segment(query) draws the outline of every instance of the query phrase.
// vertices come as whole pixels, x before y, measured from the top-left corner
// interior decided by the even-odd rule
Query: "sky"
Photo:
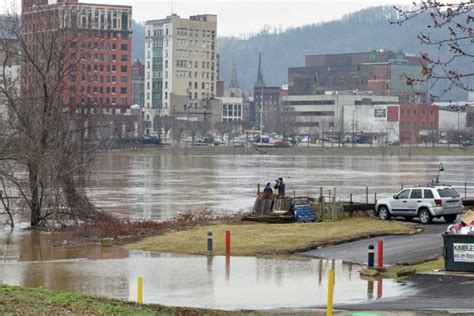
[[[183,17],[199,14],[218,14],[218,36],[245,36],[259,31],[266,25],[282,29],[338,19],[348,13],[360,10],[371,6],[400,4],[409,5],[413,0],[298,0],[291,1],[287,0],[260,0],[256,1],[244,0],[173,0],[138,0],[134,1],[126,0],[80,0],[80,2],[89,2],[109,4],[133,5],[133,18],[138,21],[143,21],[163,18],[173,12]]]

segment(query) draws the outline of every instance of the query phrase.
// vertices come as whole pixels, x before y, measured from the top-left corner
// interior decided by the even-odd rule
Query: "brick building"
[[[423,79],[422,72],[422,62],[421,58],[407,53],[384,50],[378,50],[370,52],[335,54],[309,55],[305,57],[305,67],[293,67],[288,69],[289,95],[305,95],[324,94],[324,91],[346,91],[350,90],[369,91],[378,96],[398,96],[401,102],[420,103],[424,101],[427,88],[426,83],[420,83],[415,86],[408,86],[406,82],[408,77],[416,79]]]
[[[144,106],[144,84],[145,74],[144,65],[137,58],[131,67],[132,77],[132,104],[138,104],[142,109]]]
[[[438,140],[439,118],[439,109],[436,105],[420,104],[400,104],[400,144],[414,144],[424,142],[430,142]]]
[[[71,70],[63,83],[64,87],[62,98],[66,107],[85,106],[92,108],[91,112],[100,112],[108,114],[126,113],[132,102],[131,53],[131,32],[132,10],[131,6],[80,3],[77,0],[22,0],[22,36],[28,40],[27,45],[38,45],[38,32],[47,36],[50,29],[55,30],[65,30],[62,36],[73,38],[70,42],[69,56],[62,61],[71,65]],[[27,75],[31,72],[30,65],[22,65],[22,89],[29,89],[35,79]]]

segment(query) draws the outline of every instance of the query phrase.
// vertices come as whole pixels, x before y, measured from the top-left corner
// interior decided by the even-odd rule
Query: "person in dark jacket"
[[[264,189],[263,192],[263,199],[271,199],[273,196],[273,191],[271,187],[271,183],[267,183],[267,184]]]
[[[263,191],[264,193],[267,192],[272,192],[271,183],[267,183]]]
[[[283,178],[279,177],[281,178],[278,178],[279,182],[278,180],[278,185],[279,195],[280,197],[284,197],[285,195],[285,190],[286,186],[284,182],[283,183]]]

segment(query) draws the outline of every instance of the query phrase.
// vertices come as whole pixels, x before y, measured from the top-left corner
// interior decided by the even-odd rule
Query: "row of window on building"
[[[104,10],[103,8],[91,9],[82,9],[76,10],[75,8],[70,10],[69,23],[67,20],[63,22],[63,25],[67,25],[70,24],[73,28],[81,27],[90,29],[111,30],[120,30],[124,31],[128,30],[129,26],[128,12],[121,12],[121,14],[114,9]]]
[[[195,62],[188,60],[177,60],[176,62],[176,66],[179,68],[194,68],[199,68],[199,64],[200,65],[198,61],[193,61]],[[209,69],[214,70],[214,64],[210,62],[201,61],[201,68],[204,69]]]
[[[176,51],[177,57],[199,58],[202,59],[209,59],[214,62],[215,55],[213,52],[207,51],[190,50],[182,49],[177,49]],[[149,58],[149,53],[148,56]]]
[[[94,97],[84,97],[80,99],[81,104],[85,104],[104,105],[116,105],[116,98],[112,98]],[[77,100],[78,102],[80,100],[74,96],[69,97],[69,103],[72,104],[77,104]],[[123,106],[127,105],[127,99],[125,98],[120,98],[120,105],[124,105]]]
[[[81,81],[84,82],[100,82],[113,83],[117,82],[116,80],[116,76],[108,76],[98,75],[96,74],[92,75],[90,74],[86,75],[86,72],[82,72],[81,75]],[[70,76],[70,81],[72,82],[76,82],[77,80],[76,74],[72,73]],[[127,76],[121,76],[120,78],[120,82],[123,83],[127,83]],[[120,71],[123,73],[127,73],[126,66],[122,66],[124,70]]]
[[[210,49],[214,50],[215,46],[215,42],[213,41],[201,41],[195,40],[179,39],[178,37],[177,42],[177,46],[180,47],[203,48],[201,49]]]
[[[199,37],[199,33],[201,33],[200,37],[215,39],[215,31],[211,30],[206,30],[202,29],[202,30],[197,29],[177,28],[177,35],[183,36],[194,37]]]
[[[100,86],[101,87],[95,86],[81,86],[81,93],[99,93],[103,94],[104,92],[108,94],[110,93],[115,94],[117,90],[118,89],[114,86],[110,87],[106,87]],[[127,87],[120,87],[120,94],[127,94]],[[71,86],[70,89],[71,94],[73,94],[77,93],[77,89],[75,86]]]

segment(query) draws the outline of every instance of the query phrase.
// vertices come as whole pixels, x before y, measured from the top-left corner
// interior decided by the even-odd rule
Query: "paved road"
[[[407,281],[407,291],[404,295],[393,298],[374,300],[359,304],[343,304],[335,306],[336,309],[346,310],[379,311],[414,311],[418,312],[427,311],[431,311],[430,316],[434,313],[438,314],[442,311],[450,311],[450,313],[467,313],[470,315],[474,315],[474,301],[472,296],[474,292],[474,277],[429,275],[412,275]],[[411,291],[410,288],[415,288],[416,292]]]
[[[448,225],[441,219],[433,222],[432,224],[423,226],[424,232],[416,235],[394,236],[390,236],[366,239],[309,251],[301,254],[303,255],[331,259],[342,259],[343,261],[367,264],[368,245],[373,244],[377,249],[377,241],[381,239],[384,243],[384,264],[391,265],[403,262],[412,262],[442,253],[442,249],[443,241],[441,235],[446,229]],[[341,229],[350,229],[350,227],[344,227]]]

